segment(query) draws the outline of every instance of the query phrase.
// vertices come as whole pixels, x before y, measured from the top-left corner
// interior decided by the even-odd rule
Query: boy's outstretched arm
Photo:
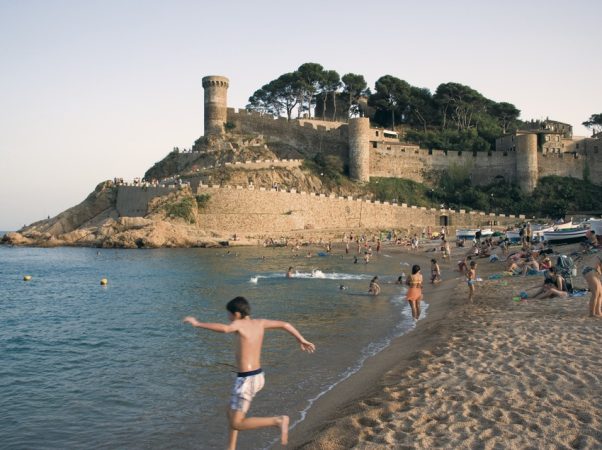
[[[294,326],[287,322],[270,320],[263,319],[263,325],[264,329],[282,329],[286,331],[295,337],[301,346],[301,350],[309,353],[313,353],[316,348],[314,344],[306,340],[301,334]]]
[[[188,323],[195,327],[207,329],[212,331],[224,333],[228,333],[236,331],[236,327],[232,324],[226,325],[228,324],[216,323],[206,323],[200,322],[195,318],[191,316],[188,316],[183,319],[183,323]]]

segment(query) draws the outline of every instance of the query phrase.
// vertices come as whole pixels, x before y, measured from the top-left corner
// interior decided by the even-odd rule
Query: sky
[[[434,91],[439,84],[452,81],[468,85],[492,100],[511,102],[521,110],[521,119],[551,118],[572,124],[576,135],[590,135],[581,123],[595,113],[602,113],[602,60],[600,56],[602,3],[596,0],[546,1],[435,0],[420,2],[403,0],[363,2],[353,0],[255,1],[232,1],[42,0],[0,0],[0,230],[14,230],[78,204],[104,179],[140,177],[175,146],[188,149],[203,132],[203,96],[201,77],[220,74],[230,79],[228,106],[245,107],[248,97],[262,85],[306,62],[317,62],[342,74],[350,72],[363,74],[371,87],[380,76],[389,74]]]

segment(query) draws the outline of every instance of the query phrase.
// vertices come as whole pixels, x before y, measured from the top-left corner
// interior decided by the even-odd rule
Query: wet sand
[[[485,281],[478,283],[474,304],[467,303],[467,285],[457,278],[454,255],[451,263],[443,263],[444,282],[437,286],[425,288],[425,299],[430,304],[427,318],[419,321],[416,329],[395,341],[384,351],[367,361],[364,368],[317,401],[305,420],[291,432],[291,447],[307,449],[442,448],[602,448],[602,362],[598,342],[602,327],[602,319],[588,318],[589,296],[565,299],[514,301],[519,292],[542,284],[542,276],[505,278],[487,281],[487,274],[502,271],[502,264],[480,259],[478,273]],[[429,253],[399,257],[420,263],[427,279]],[[593,261],[594,256],[579,262],[579,269]],[[575,285],[585,287],[580,274]]]

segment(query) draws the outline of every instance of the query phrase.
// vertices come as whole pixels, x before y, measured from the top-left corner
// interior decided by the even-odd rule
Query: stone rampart
[[[210,195],[208,202],[203,210],[201,226],[206,229],[252,234],[273,233],[282,233],[306,230],[330,230],[406,228],[429,226],[440,226],[443,222],[454,227],[471,227],[485,225],[493,222],[503,225],[514,224],[518,219],[513,216],[487,214],[480,212],[466,212],[392,204],[385,202],[374,202],[348,197],[327,196],[293,191],[289,192],[262,189],[248,189],[241,187],[217,187],[201,186],[197,192]]]
[[[339,124],[336,128],[319,124],[312,120],[293,120],[289,121],[283,117],[274,118],[270,115],[266,115],[241,109],[228,108],[228,122],[234,127],[233,132],[243,134],[262,134],[270,147],[276,144],[284,144],[299,150],[310,157],[319,152],[340,155],[346,159],[348,154],[348,128],[346,124]]]
[[[587,158],[578,154],[577,155],[570,153],[548,153],[546,154],[538,153],[538,172],[539,178],[551,175],[556,175],[566,177],[571,177],[581,179],[583,178],[585,164],[587,163]],[[590,161],[590,167],[596,167],[594,161]],[[595,179],[590,176],[593,181]]]
[[[477,227],[487,225],[493,222],[502,226],[513,224],[518,220],[514,215],[496,215],[473,211],[469,212],[411,206],[403,204],[391,204],[387,202],[375,202],[347,197],[291,191],[280,191],[262,188],[244,188],[240,186],[213,187],[202,185],[197,189],[197,194],[209,194],[209,199],[202,212],[202,219],[198,225],[204,229],[210,230],[251,234],[282,233],[309,230],[333,230],[406,228],[430,226],[437,227],[444,224],[454,227]],[[168,194],[178,188],[174,187],[151,187],[121,186],[118,191],[117,208],[120,216],[141,217],[147,213],[148,203],[152,198]]]
[[[383,148],[372,148],[370,155],[370,175],[376,177],[392,177],[409,179],[419,182],[423,182],[427,172],[447,170],[453,165],[467,167],[471,174],[474,184],[489,184],[497,177],[502,177],[509,181],[516,181],[515,158],[514,153],[494,152],[487,153],[483,152],[464,152],[420,149],[414,146],[392,147],[388,150],[384,145]]]
[[[146,215],[148,211],[148,204],[151,199],[165,195],[177,189],[177,187],[159,186],[119,186],[117,192],[116,209],[120,216],[135,217],[142,217]]]

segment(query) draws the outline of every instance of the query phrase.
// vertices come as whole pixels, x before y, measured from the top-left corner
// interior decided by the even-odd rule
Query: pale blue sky
[[[79,203],[103,179],[138,177],[176,146],[188,148],[202,133],[202,77],[210,73],[230,77],[229,105],[243,108],[250,94],[264,83],[307,62],[317,62],[340,73],[363,73],[370,85],[381,75],[390,74],[433,90],[442,82],[454,81],[469,85],[493,100],[513,102],[522,112],[522,118],[552,118],[573,124],[577,135],[588,133],[580,124],[592,114],[602,112],[602,59],[600,55],[602,3],[595,0],[555,1],[386,1],[376,2],[309,0],[300,2],[272,1],[56,1],[0,0],[0,212],[0,230],[13,230]]]

